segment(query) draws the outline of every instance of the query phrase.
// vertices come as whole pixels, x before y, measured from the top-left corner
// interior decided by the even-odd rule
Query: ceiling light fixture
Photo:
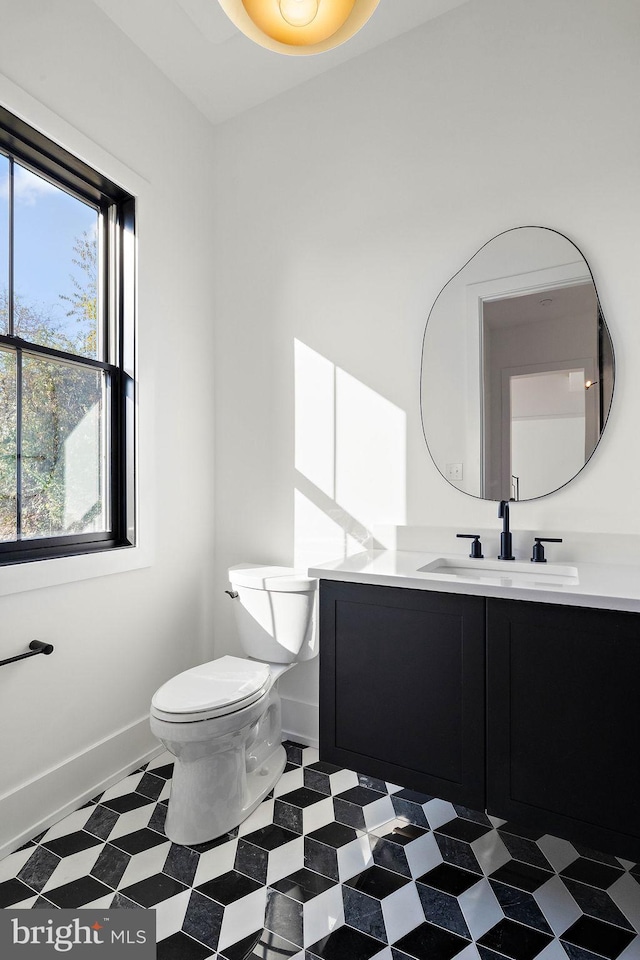
[[[318,12],[319,6],[319,0],[279,0],[279,4],[280,12],[284,20],[292,26],[299,27],[308,26],[315,18]]]
[[[287,55],[308,55],[323,52],[342,44],[361,29],[373,13],[380,0],[219,0],[220,5],[229,18],[249,39],[270,50]]]

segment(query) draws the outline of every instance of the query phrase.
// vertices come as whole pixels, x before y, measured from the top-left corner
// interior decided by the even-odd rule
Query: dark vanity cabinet
[[[322,581],[320,591],[321,759],[475,808],[484,807],[484,718],[485,684],[484,599],[424,591]]]
[[[487,599],[487,812],[635,860],[640,859],[640,618],[639,614],[546,604]]]
[[[322,580],[320,591],[320,759],[510,820],[543,833],[550,833],[634,860],[640,860],[640,615],[629,613]]]

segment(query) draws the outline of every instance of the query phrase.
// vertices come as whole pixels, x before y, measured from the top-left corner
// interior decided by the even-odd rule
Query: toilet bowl
[[[200,844],[224,835],[248,817],[274,786],[284,770],[286,755],[281,743],[281,708],[277,680],[300,660],[310,659],[317,654],[314,616],[317,581],[287,568],[242,564],[229,570],[236,621],[245,657],[225,656],[187,670],[164,683],[151,698],[150,728],[175,759],[165,830],[169,839],[180,844]]]

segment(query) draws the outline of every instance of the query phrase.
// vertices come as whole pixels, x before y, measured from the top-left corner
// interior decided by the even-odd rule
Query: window
[[[134,200],[129,194],[0,107],[0,564],[56,557],[134,544],[134,498],[133,261]]]

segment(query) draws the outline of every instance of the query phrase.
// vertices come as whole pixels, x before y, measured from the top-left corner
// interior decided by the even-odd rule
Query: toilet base
[[[223,762],[225,758],[218,756],[215,765],[207,771],[193,764],[175,763],[173,779],[165,827],[166,837],[179,845],[194,845],[212,841],[228,833],[245,820],[271,791],[283,773],[287,760],[285,749],[280,744],[254,771],[243,777]],[[235,785],[239,780],[242,786],[242,797],[235,789]],[[209,787],[204,785],[203,775]]]
[[[151,728],[175,758],[165,829],[166,837],[181,845],[195,845],[212,841],[228,833],[245,820],[275,786],[286,766],[286,753],[281,743],[280,699],[274,684],[264,697],[240,711],[217,718],[191,723],[173,723],[151,716]]]
[[[287,762],[287,756],[284,748],[280,745],[260,768],[247,776],[247,799],[239,820],[233,826],[237,826],[246,819],[260,804],[271,791],[281,777]],[[234,829],[230,826],[229,830]]]

